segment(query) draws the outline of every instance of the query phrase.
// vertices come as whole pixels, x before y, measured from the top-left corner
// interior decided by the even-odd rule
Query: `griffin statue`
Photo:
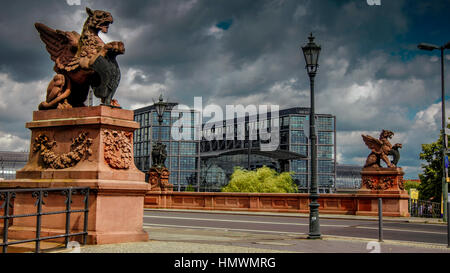
[[[395,134],[391,131],[383,129],[378,139],[368,135],[362,135],[363,140],[370,150],[372,151],[367,158],[364,168],[369,167],[381,167],[380,162],[382,160],[386,163],[387,167],[391,168],[395,168],[400,158],[399,148],[402,148],[402,144],[397,143],[393,146],[389,141]],[[394,160],[390,161],[388,155],[392,155]]]
[[[35,26],[39,33],[41,39],[45,44],[51,58],[55,62],[54,69],[56,74],[49,84],[47,90],[46,100],[39,105],[39,110],[60,108],[83,107],[91,86],[95,95],[101,99],[102,104],[106,105],[119,107],[117,101],[112,99],[120,80],[120,72],[119,67],[116,61],[116,56],[125,52],[124,44],[120,41],[115,41],[105,44],[98,35],[99,31],[107,34],[109,25],[113,23],[113,18],[109,12],[98,10],[93,11],[86,7],[88,17],[84,24],[81,35],[74,31],[71,32],[67,31],[55,30],[41,23],[36,23]]]

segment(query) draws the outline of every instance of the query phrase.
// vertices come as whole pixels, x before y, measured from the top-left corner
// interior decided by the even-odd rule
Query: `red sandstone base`
[[[169,177],[170,173],[168,169],[166,167],[160,168],[155,167],[151,167],[149,171],[149,177],[150,191],[169,191],[169,192],[173,191],[173,185],[169,183]]]
[[[166,192],[150,191],[146,193],[145,202],[145,208],[172,209],[218,210],[232,211],[275,212],[309,213],[310,196],[306,193],[236,193],[214,192]],[[327,214],[356,215],[378,215],[377,212],[378,197],[383,197],[383,215],[395,217],[409,216],[407,204],[410,196],[406,195],[355,194],[321,194],[318,200],[320,213]],[[398,203],[402,204],[406,203],[406,207],[399,208]]]
[[[49,188],[72,187],[90,187],[88,223],[88,244],[102,244],[147,241],[149,236],[143,229],[143,209],[145,193],[149,190],[149,184],[145,182],[145,175],[135,167],[133,156],[133,131],[140,126],[133,120],[133,111],[116,109],[104,106],[38,111],[34,112],[32,122],[27,123],[27,127],[32,131],[29,161],[25,167],[17,173],[17,180],[0,182],[0,188]],[[36,217],[15,218],[9,229],[9,239],[34,239],[36,227]],[[41,237],[61,234],[65,233],[65,214],[42,216]],[[14,203],[14,215],[36,213],[35,200],[30,193],[17,193]],[[65,197],[58,193],[49,192],[49,196],[44,199],[43,212],[65,210]],[[83,231],[84,213],[71,213],[71,233]],[[73,195],[72,209],[85,209],[81,195]]]

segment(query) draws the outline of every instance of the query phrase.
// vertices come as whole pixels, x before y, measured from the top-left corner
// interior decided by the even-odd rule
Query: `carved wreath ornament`
[[[57,145],[56,141],[50,141],[48,137],[44,134],[40,134],[35,138],[33,146],[33,151],[34,153],[38,152],[46,168],[61,169],[72,167],[74,166],[83,159],[89,157],[92,153],[90,147],[92,143],[92,139],[87,137],[87,133],[80,133],[78,137],[74,138],[72,141],[70,152],[58,155],[51,150]]]
[[[110,167],[117,169],[127,169],[131,166],[132,160],[132,133],[128,132],[112,130],[103,130],[104,142],[104,158]]]
[[[391,188],[394,187],[394,178],[392,177],[385,177],[378,180],[376,178],[370,177],[363,177],[362,182],[366,187],[367,188],[373,190],[386,190]]]

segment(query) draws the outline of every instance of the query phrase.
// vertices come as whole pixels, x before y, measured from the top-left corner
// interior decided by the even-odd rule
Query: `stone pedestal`
[[[383,210],[383,216],[409,216],[408,206],[409,194],[404,190],[403,183],[403,177],[404,173],[401,168],[364,168],[361,173],[362,181],[361,189],[357,193],[359,200],[358,202],[357,215],[369,215],[374,216],[378,215],[378,198],[382,198]]]
[[[150,191],[165,191],[169,192],[173,191],[173,185],[169,183],[169,177],[170,173],[168,169],[165,167],[157,168],[159,167],[151,167],[149,171],[149,177]]]
[[[16,180],[4,181],[0,183],[0,188],[48,188],[71,187],[90,187],[88,237],[88,244],[101,244],[140,241],[148,241],[148,235],[143,229],[143,213],[144,197],[150,186],[145,181],[145,175],[135,167],[133,153],[133,133],[140,125],[134,121],[133,111],[102,106],[38,111],[33,112],[33,120],[25,125],[31,130],[31,140],[29,160],[25,167],[16,173]],[[15,218],[14,223],[9,230],[10,238],[23,239],[34,237],[35,217]],[[49,236],[64,233],[65,214],[42,216],[42,236]],[[36,212],[35,200],[30,194],[17,194],[14,203],[14,215]],[[44,211],[65,210],[64,196],[50,194],[45,199]],[[83,214],[73,213],[71,217],[71,231],[82,231]],[[80,196],[75,195],[72,209],[83,209],[83,203]]]

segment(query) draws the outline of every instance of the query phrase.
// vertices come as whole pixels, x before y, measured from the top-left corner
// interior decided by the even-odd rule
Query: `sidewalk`
[[[325,236],[320,240],[308,240],[306,234],[288,234],[284,235],[242,232],[206,229],[169,228],[161,227],[145,227],[150,237],[148,242],[82,246],[79,250],[80,253],[369,253],[373,251],[381,253],[450,253],[449,249],[445,245],[392,241],[387,240],[381,243],[368,239],[331,236]],[[62,253],[73,252],[73,250],[62,249],[51,252],[56,253]]]
[[[236,211],[210,210],[172,209],[144,209],[144,211],[159,211],[182,212],[191,213],[195,212],[202,213],[232,214],[251,215],[279,216],[288,217],[295,217],[308,218],[310,214],[300,213],[291,213],[269,212],[258,212]],[[390,217],[384,216],[383,221],[405,222],[414,223],[435,224],[439,224],[446,225],[447,223],[443,222],[441,218],[431,218],[409,217]],[[363,216],[353,215],[331,214],[320,214],[320,219],[330,219],[353,220],[359,220],[378,221],[378,216]]]

